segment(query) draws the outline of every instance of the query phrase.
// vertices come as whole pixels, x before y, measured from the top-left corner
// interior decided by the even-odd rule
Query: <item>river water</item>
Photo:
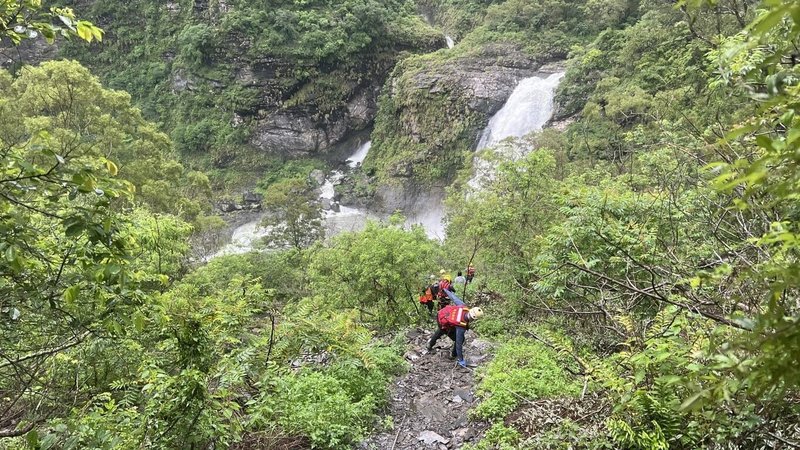
[[[511,137],[520,137],[542,128],[552,118],[554,93],[564,73],[560,72],[548,75],[536,76],[521,80],[505,104],[491,119],[482,134],[476,150],[491,148],[506,157],[515,159],[525,155],[513,153],[519,152],[520,146],[503,145],[502,141]],[[334,208],[324,211],[325,228],[327,237],[346,231],[362,230],[369,218],[381,220],[386,215],[335,204],[335,186],[345,177],[341,171],[335,170],[328,175],[320,189],[320,202],[334,203]],[[406,225],[421,224],[429,237],[440,240],[445,238],[443,192],[428,192],[417,196],[404,213],[407,218]],[[269,233],[269,229],[260,226],[261,217],[235,229],[230,243],[210,257],[243,253],[253,250],[259,241]],[[492,179],[496,163],[490,158],[486,158],[479,153],[473,160],[474,175],[467,184],[474,190],[478,190]],[[372,145],[369,141],[358,146],[345,161],[349,167],[356,168],[364,161]]]

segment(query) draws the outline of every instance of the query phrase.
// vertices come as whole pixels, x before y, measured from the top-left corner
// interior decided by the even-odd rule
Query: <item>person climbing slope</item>
[[[441,336],[446,335],[454,342],[451,352],[451,357],[456,357],[460,366],[466,368],[467,364],[463,354],[463,345],[465,341],[465,334],[469,327],[469,323],[483,315],[483,310],[479,307],[468,308],[453,291],[447,291],[449,299],[454,303],[445,307],[438,312],[438,327],[428,342],[427,351],[432,351],[436,343]]]
[[[471,283],[475,275],[475,269],[473,265],[469,264],[466,271],[467,273],[466,277],[466,281],[467,283]]]
[[[453,292],[454,289],[451,280],[451,276],[448,274],[444,274],[438,283],[438,290],[439,310],[445,307],[450,303],[450,299],[449,294]]]
[[[437,296],[439,290],[438,285],[435,276],[431,273],[429,284],[425,288],[419,298],[420,303],[427,307],[429,313],[433,313],[434,302]]]

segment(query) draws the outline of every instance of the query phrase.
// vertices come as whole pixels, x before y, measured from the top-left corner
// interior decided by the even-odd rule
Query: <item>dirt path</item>
[[[488,427],[485,423],[468,422],[467,410],[476,402],[474,394],[475,383],[473,369],[465,369],[457,366],[455,360],[449,358],[452,341],[446,337],[441,338],[432,352],[426,352],[427,340],[433,330],[416,329],[407,333],[408,350],[405,355],[411,366],[409,372],[397,379],[392,389],[391,400],[385,414],[392,417],[393,428],[371,436],[358,445],[358,449],[366,450],[460,449],[464,443],[476,441]],[[477,338],[471,330],[467,335],[464,351],[466,359],[473,365],[485,365],[490,353],[490,344]]]

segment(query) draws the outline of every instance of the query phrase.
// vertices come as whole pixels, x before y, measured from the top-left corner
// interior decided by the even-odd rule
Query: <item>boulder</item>
[[[316,183],[319,186],[323,185],[325,181],[325,173],[322,171],[318,169],[314,169],[309,175],[309,179]]]
[[[449,440],[434,432],[429,430],[427,430],[420,433],[417,439],[428,445],[435,443],[448,444]]]
[[[259,204],[263,200],[263,196],[261,194],[255,193],[251,191],[247,191],[243,193],[243,203],[248,204]]]
[[[217,204],[217,208],[222,212],[226,213],[235,211],[238,209],[242,209],[235,202],[229,201],[223,201],[225,200],[221,201]]]

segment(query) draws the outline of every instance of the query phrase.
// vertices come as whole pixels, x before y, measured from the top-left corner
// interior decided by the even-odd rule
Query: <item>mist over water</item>
[[[525,155],[512,153],[519,150],[518,146],[505,145],[500,142],[509,137],[520,137],[542,128],[552,116],[554,93],[564,73],[559,72],[546,76],[536,76],[524,79],[519,83],[505,104],[490,120],[482,135],[476,150],[492,147],[498,152],[514,159]],[[444,214],[444,192],[435,190],[416,195],[403,212],[406,217],[406,226],[421,224],[430,238],[444,240],[445,235]],[[326,238],[344,232],[362,230],[369,218],[378,220],[386,216],[365,210],[339,205],[339,211],[327,210],[323,213]],[[226,255],[243,253],[253,250],[261,239],[269,234],[270,230],[260,226],[262,216],[235,229],[230,243],[209,258]],[[493,161],[477,156],[473,162],[474,176],[468,183],[476,191],[492,178],[495,166]],[[337,169],[328,175],[320,189],[320,200],[334,201],[335,187],[345,175]],[[371,140],[358,146],[350,157],[345,161],[349,167],[356,168],[364,161],[371,147]],[[453,42],[448,36],[448,47]]]

